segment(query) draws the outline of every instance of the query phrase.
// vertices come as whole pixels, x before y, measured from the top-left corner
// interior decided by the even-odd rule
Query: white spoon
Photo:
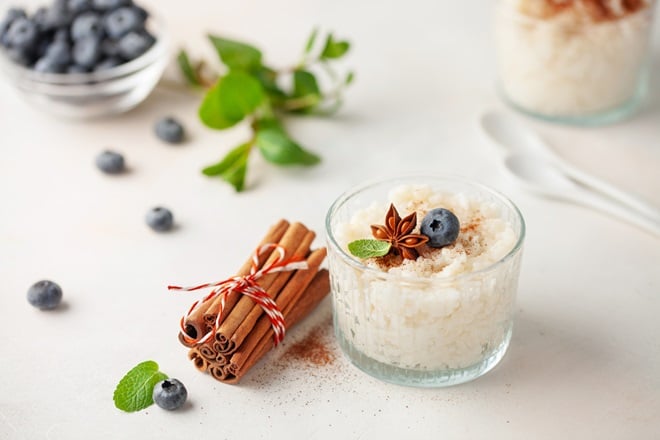
[[[629,209],[604,198],[597,193],[592,192],[571,180],[556,167],[550,163],[539,159],[534,155],[515,153],[505,157],[504,163],[506,168],[517,180],[522,187],[532,192],[548,197],[572,202],[596,209],[600,211],[617,217],[660,237],[660,222],[656,222]]]
[[[537,133],[517,121],[512,117],[500,112],[487,112],[482,115],[480,122],[483,131],[498,145],[507,153],[519,153],[532,154],[552,165],[560,172],[579,183],[589,187],[647,216],[660,222],[660,209],[642,200],[638,197],[573,166],[556,155],[553,151],[540,137]]]

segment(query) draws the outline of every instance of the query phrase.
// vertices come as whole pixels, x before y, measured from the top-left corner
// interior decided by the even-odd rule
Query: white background
[[[660,240],[617,220],[576,206],[540,199],[519,190],[499,167],[496,153],[478,131],[477,118],[487,108],[504,108],[494,91],[494,58],[490,25],[491,2],[409,1],[173,1],[147,2],[167,20],[174,40],[198,53],[210,53],[203,36],[207,30],[250,41],[263,48],[268,62],[281,66],[295,62],[310,29],[317,24],[353,41],[355,47],[346,63],[358,74],[341,113],[333,119],[293,118],[287,122],[293,136],[324,157],[321,165],[308,169],[277,169],[254,157],[250,164],[248,191],[237,196],[227,184],[201,176],[200,168],[215,161],[246,136],[244,128],[219,133],[205,128],[196,119],[197,96],[160,87],[140,108],[120,116],[84,123],[58,120],[27,106],[7,83],[0,83],[0,283],[0,439],[239,438],[326,439],[341,438],[653,439],[660,435]],[[304,222],[317,231],[322,245],[324,216],[331,202],[345,189],[366,179],[414,171],[461,174],[488,184],[508,194],[524,212],[528,228],[514,335],[508,355],[494,371],[473,383],[446,389],[412,389],[379,382],[356,370],[342,357],[331,338],[329,301],[325,301],[305,323],[291,331],[285,344],[254,369],[239,386],[223,385],[194,369],[176,338],[178,318],[197,296],[169,293],[164,286],[218,280],[234,273],[269,226],[281,217]],[[654,89],[645,108],[631,121],[600,129],[567,128],[530,121],[568,160],[660,205],[660,55],[656,49]],[[112,393],[121,376],[140,361],[155,359],[166,373],[186,383],[190,401],[182,411],[170,413],[155,407],[129,415],[113,407]],[[287,348],[320,325],[336,360],[326,367],[313,366],[287,356]],[[46,277],[63,286],[65,302],[58,311],[44,313],[30,307],[24,298],[29,285]],[[182,146],[163,145],[151,134],[154,121],[169,113],[183,120],[190,140]],[[94,156],[107,147],[123,152],[132,172],[109,178],[93,167]],[[143,224],[145,211],[158,203],[172,208],[178,228],[170,234],[155,234]]]

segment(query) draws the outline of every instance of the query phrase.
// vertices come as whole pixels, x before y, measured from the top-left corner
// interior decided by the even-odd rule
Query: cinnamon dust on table
[[[334,362],[336,358],[335,354],[327,347],[327,340],[323,333],[324,328],[321,326],[317,326],[304,338],[289,348],[286,353],[285,356],[297,361],[301,361],[307,364],[315,366],[325,366]]]

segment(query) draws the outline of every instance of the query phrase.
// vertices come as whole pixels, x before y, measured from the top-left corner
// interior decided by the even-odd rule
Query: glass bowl
[[[406,176],[366,184],[348,191],[333,204],[327,215],[326,224],[335,334],[344,353],[359,369],[381,380],[403,385],[426,387],[449,386],[473,380],[491,370],[504,356],[512,335],[514,308],[526,226],[521,214],[510,200],[490,188],[462,178],[430,176]],[[382,224],[389,203],[394,203],[402,217],[417,209],[419,225],[421,203],[451,209],[462,223],[458,242],[438,251],[446,256],[447,265],[424,271],[387,272],[353,256],[347,251],[347,243],[355,239],[370,238],[369,224]],[[490,237],[478,254],[465,245],[481,237]],[[427,264],[433,253],[422,254],[413,264]]]
[[[167,64],[169,39],[163,21],[150,13],[146,23],[147,30],[157,39],[150,49],[136,59],[106,70],[87,73],[70,73],[62,74],[37,72],[11,61],[0,46],[0,68],[5,77],[25,100],[40,110],[59,116],[76,119],[94,118],[128,111],[142,102],[156,86]],[[33,2],[4,2],[1,14],[3,18],[7,8],[13,6],[25,8],[29,13],[47,1]]]

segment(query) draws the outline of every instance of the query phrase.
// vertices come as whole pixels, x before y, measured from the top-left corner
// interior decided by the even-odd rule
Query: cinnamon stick
[[[288,309],[290,303],[295,304],[311,283],[324,259],[327,253],[325,248],[314,250],[307,259],[309,269],[305,270],[298,270],[291,278],[279,293],[276,299],[276,303],[282,312]],[[242,366],[241,359],[245,359],[258,343],[261,339],[272,327],[270,320],[267,316],[262,314],[248,333],[241,333],[241,327],[247,322],[247,318],[232,337],[238,348],[235,352],[236,358],[232,357],[232,362],[237,363]]]
[[[193,338],[196,338],[206,333],[207,326],[214,323],[217,315],[213,315],[210,321],[205,315],[211,310],[217,310],[219,303],[219,299],[216,300],[195,310],[185,321],[184,326],[187,335]],[[261,241],[258,246],[261,246],[268,243],[276,243],[280,241],[289,227],[289,221],[282,219],[271,227]],[[225,310],[227,314],[240,298],[239,295],[232,292],[226,297],[225,306]],[[242,276],[247,275],[250,271],[252,263],[251,255],[246,262],[238,269],[237,275]],[[179,339],[184,346],[191,347],[193,344],[186,342],[180,333]],[[264,261],[270,256],[269,252],[262,260]]]
[[[325,257],[325,250],[316,253],[313,263],[307,261],[309,268],[305,270],[299,270],[295,272],[279,272],[270,286],[262,286],[267,292],[276,302],[281,311],[284,306],[280,301],[281,290],[290,285],[291,280],[299,273],[306,273],[302,276],[303,280],[307,276],[309,281],[303,286],[299,281],[301,277],[298,277],[298,282],[291,287],[297,290],[298,293],[302,293],[312,279],[319,267]],[[234,332],[229,339],[228,350],[224,352],[229,355],[235,351],[252,332],[258,320],[264,313],[262,307],[251,300],[251,309]],[[294,253],[292,257],[298,260],[305,258],[315,237],[315,232],[309,231],[305,236]]]
[[[206,371],[209,364],[207,360],[202,357],[197,348],[192,348],[189,350],[188,357],[193,363],[196,368],[204,373]]]
[[[283,310],[285,318],[289,326],[293,326],[300,321],[314,309],[328,293],[330,289],[330,283],[327,269],[322,269],[317,273],[312,281],[300,298],[297,303],[291,303]],[[252,352],[242,362],[241,366],[233,361],[240,352],[235,353],[232,357],[229,365],[223,367],[223,375],[213,375],[217,379],[227,383],[233,384],[238,383],[241,379],[274,345],[273,338],[273,329],[265,333]]]
[[[242,296],[237,302],[233,309],[226,315],[216,333],[215,338],[221,345],[225,347],[221,352],[225,353],[233,349],[229,339],[251,311],[254,305],[254,301],[250,298],[246,296]],[[310,231],[302,224],[298,222],[291,224],[283,236],[279,244],[284,250],[287,258],[293,255],[297,254],[299,246],[304,243]],[[273,284],[281,274],[284,278],[284,284],[292,272],[279,272],[266,275],[259,280],[259,285],[266,290]],[[279,256],[274,252],[268,259],[264,265],[268,265],[274,262]],[[301,256],[304,258],[308,251],[308,247]]]

